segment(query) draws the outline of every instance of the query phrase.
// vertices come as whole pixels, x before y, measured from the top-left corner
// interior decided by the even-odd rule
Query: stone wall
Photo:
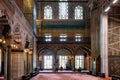
[[[27,73],[32,72],[35,67],[36,69],[36,51],[35,53],[36,47],[32,47],[37,45],[34,45],[35,42],[36,44],[36,39],[33,33],[32,27],[31,26],[24,16],[24,15],[20,9],[19,8],[14,1],[14,0],[13,1],[9,0],[1,0],[0,3],[0,10],[4,10],[6,12],[5,17],[7,21],[6,25],[10,26],[9,38],[4,38],[3,34],[2,36],[6,42],[5,44],[9,47],[5,47],[8,49],[7,54],[5,58],[7,58],[7,61],[5,63],[5,67],[4,65],[5,69],[6,69],[7,66],[7,70],[4,71],[7,72],[4,75],[6,80],[17,80],[21,79],[22,76]],[[27,41],[31,44],[26,47],[30,50],[29,51],[31,50],[32,52],[30,56],[29,54],[29,63],[27,60],[27,56],[24,55],[27,53],[23,51],[27,48],[25,47],[26,41]],[[29,69],[29,72],[28,72],[25,70]],[[27,67],[30,66],[29,68]],[[34,62],[34,64],[32,63]],[[33,60],[34,58],[34,61]]]
[[[40,6],[38,8],[39,12],[38,17],[39,19],[43,19],[44,15],[44,7],[48,5],[52,7],[53,13],[52,11],[53,15],[53,19],[56,20],[54,19],[58,20],[59,18],[59,2],[55,2],[57,1],[53,2],[50,1],[44,2],[45,1],[41,2],[37,5]],[[89,10],[88,9],[86,5],[88,3],[74,2],[68,2],[68,18],[69,20],[74,19],[74,15],[75,7],[78,6],[82,6],[83,7],[84,15],[84,19],[88,19],[88,14],[90,13],[85,13]]]
[[[100,54],[100,48],[99,44],[100,40],[99,42],[100,38],[100,16],[99,18],[100,14],[99,9],[94,9],[96,10],[92,10],[94,11],[90,14],[92,14],[91,17],[91,48],[92,56],[93,58],[97,58]]]
[[[83,37],[90,37],[90,33],[89,29],[42,29],[40,33],[41,33],[41,37],[44,37],[46,33],[47,34],[51,34],[53,38],[54,37],[59,37],[61,33],[62,34],[67,34],[68,37],[75,37],[76,34],[80,34],[82,38]],[[86,30],[87,30],[87,31],[86,32]]]
[[[120,76],[120,56],[109,56],[109,64],[108,62],[109,68],[109,75],[115,75]]]
[[[37,31],[39,32],[37,32],[39,37],[44,37],[44,34],[48,33],[52,34],[52,37],[59,37],[60,34],[67,34],[69,38],[70,37],[75,37],[75,34],[79,34],[84,37],[89,36],[90,38],[90,29],[89,20],[89,16],[90,16],[88,12],[89,10],[86,5],[88,3],[74,2],[68,2],[68,19],[66,20],[60,20],[59,17],[59,2],[50,2],[52,1],[48,2],[50,1],[44,2],[45,1],[41,2],[37,5],[39,6],[38,9],[39,10],[38,13],[38,20],[40,20],[39,24],[38,22],[39,26],[37,26]],[[51,20],[44,20],[44,7],[48,5],[51,6],[53,11],[52,10],[53,15],[53,19]],[[75,7],[78,6],[78,5],[83,7],[83,20],[75,20],[74,17]],[[52,26],[54,27],[50,26],[53,28],[43,28],[46,26],[42,25],[47,23],[49,22],[50,24],[52,23],[57,25]],[[80,25],[75,26],[76,24],[76,22],[78,22],[77,24],[79,23]],[[70,23],[74,24],[72,27]],[[66,22],[65,24],[64,26],[64,22]],[[60,28],[57,27],[61,26],[60,27]],[[65,27],[67,26],[68,28]]]
[[[93,72],[93,74],[95,74],[99,72],[100,72],[100,57],[99,59],[100,55],[100,13],[99,8],[96,8],[92,10],[91,13],[91,19],[90,17],[91,22],[90,20],[91,26],[91,32],[90,30],[91,34],[91,67],[90,67]]]
[[[21,76],[24,75],[25,72],[23,71],[25,70],[24,67],[24,57],[23,53],[19,52],[14,52],[13,54],[12,52],[11,59],[12,59],[11,62],[11,72],[12,70],[11,75],[11,79],[14,80],[21,79]]]
[[[67,54],[68,52],[66,53],[62,52],[64,53],[61,55],[65,55],[66,54],[69,56],[71,56],[70,61],[71,59],[71,65],[73,70],[74,66],[75,63],[74,60],[75,59],[74,56],[76,55],[83,54],[85,57],[84,64],[84,68],[90,70],[90,56],[91,52],[87,49],[90,49],[90,44],[88,43],[78,43],[80,44],[73,42],[75,43],[63,43],[65,44],[61,43],[54,43],[40,44],[40,42],[37,43],[41,45],[39,45],[37,46],[38,50],[37,48],[39,57],[41,56],[41,60],[40,58],[38,62],[39,63],[38,66],[39,68],[41,63],[39,62],[42,61],[42,56],[46,54],[42,54],[42,51],[47,49],[51,51],[52,51],[53,54],[51,54],[55,56],[53,57],[57,59],[54,60],[55,63],[56,60],[60,60],[58,58],[58,54],[57,54],[59,50],[60,50],[64,49],[69,51],[71,53],[69,54]],[[43,64],[42,62],[42,66],[43,68]]]
[[[120,21],[116,19],[112,18],[109,18],[109,22],[108,37],[108,44],[109,42],[108,47],[108,52],[109,58],[108,56],[109,60],[109,65],[108,63],[109,67],[109,74],[112,75],[119,75],[120,77]]]

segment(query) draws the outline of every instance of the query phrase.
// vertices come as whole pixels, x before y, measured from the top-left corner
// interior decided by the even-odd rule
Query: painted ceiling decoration
[[[62,1],[56,0],[36,0],[39,2],[65,2],[67,1],[63,1],[61,0]],[[87,0],[69,0],[66,2],[85,2],[85,3],[89,1]]]

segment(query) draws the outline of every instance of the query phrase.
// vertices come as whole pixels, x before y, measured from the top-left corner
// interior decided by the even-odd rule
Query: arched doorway
[[[44,49],[40,51],[39,55],[39,59],[40,65],[39,64],[40,68],[40,69],[51,70],[53,69],[53,65],[55,62],[55,57],[54,52],[50,49]]]
[[[72,56],[72,52],[70,50],[66,49],[61,49],[57,51],[57,57],[56,62],[58,65],[57,66],[58,68],[63,67],[63,69],[70,70],[71,70],[71,64],[72,66],[71,62]]]

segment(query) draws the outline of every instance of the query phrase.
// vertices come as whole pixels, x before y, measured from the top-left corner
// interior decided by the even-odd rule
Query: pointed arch
[[[52,19],[52,7],[48,5],[44,7],[44,19]]]
[[[70,69],[71,69],[71,65],[70,67],[72,58],[72,54],[71,50],[68,50],[70,49],[63,47],[65,48],[62,48],[58,49],[57,54],[57,62],[60,64],[57,66],[61,67],[62,65],[63,69]],[[68,68],[68,67],[69,67],[70,68]]]
[[[83,7],[81,6],[76,6],[75,9],[75,19],[78,19],[83,20]]]
[[[46,47],[39,49],[38,53],[38,57],[40,58],[38,58],[40,62],[40,67],[43,69],[53,69],[53,65],[55,62],[55,54],[53,50],[53,49]]]
[[[71,54],[72,56],[73,52],[72,49],[71,49],[68,47],[60,47],[56,50],[58,51],[62,49],[68,50]]]
[[[55,54],[55,52],[53,48],[49,47],[41,47],[43,48],[39,48],[37,52],[38,52],[38,55],[41,55],[41,51],[45,50],[46,49],[50,50],[51,51]]]

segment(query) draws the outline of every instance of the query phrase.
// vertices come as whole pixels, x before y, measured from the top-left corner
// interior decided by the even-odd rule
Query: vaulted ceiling
[[[120,0],[118,0],[115,4],[111,4],[111,8],[109,12],[109,17],[116,18],[116,19],[120,19]]]
[[[42,2],[56,2],[61,1],[59,0],[37,0],[35,1]],[[67,0],[67,2],[88,2],[90,0]],[[60,0],[62,1],[64,1],[64,0]]]

